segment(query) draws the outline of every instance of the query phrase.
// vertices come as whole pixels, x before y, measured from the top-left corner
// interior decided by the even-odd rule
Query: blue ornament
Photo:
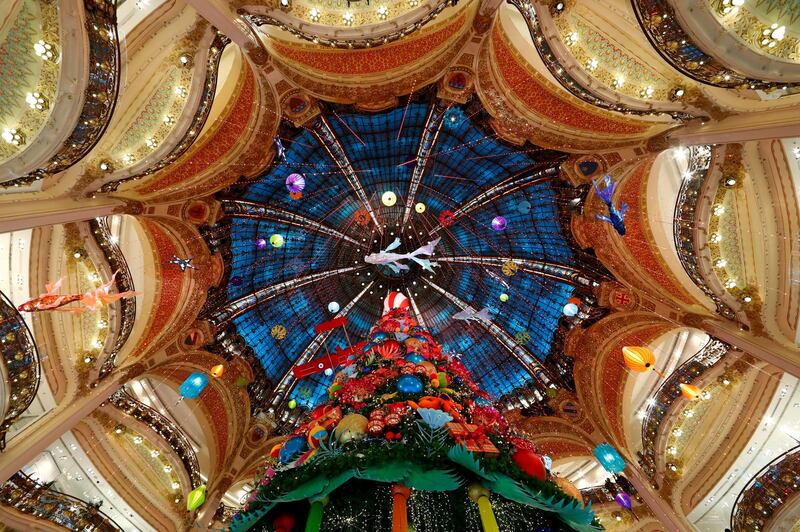
[[[388,338],[388,334],[386,332],[380,331],[372,335],[372,339],[371,337],[372,342],[382,342]]]
[[[231,279],[231,284],[234,286],[239,286],[242,284],[243,280],[241,276],[233,276]]]
[[[408,362],[411,362],[416,364],[421,362],[425,360],[425,358],[419,354],[415,353],[410,353],[412,354],[407,355],[404,360]]]
[[[476,405],[480,407],[492,406],[492,405],[491,401],[481,396],[475,396],[473,400]]]
[[[279,454],[279,459],[281,463],[287,463],[293,460],[297,456],[307,450],[307,445],[306,438],[302,436],[296,436],[286,441],[282,447]]]
[[[370,366],[365,366],[362,370],[362,371],[364,374],[368,374],[372,372],[373,368]]]
[[[614,447],[607,443],[601,443],[594,450],[594,455],[600,463],[609,473],[618,474],[624,471],[625,467],[625,461]]]
[[[367,354],[370,351],[375,347],[378,345],[374,343],[368,343],[363,347],[362,352],[363,354]]]
[[[184,381],[179,388],[181,395],[189,399],[194,399],[198,397],[209,382],[208,376],[206,374],[199,372],[192,372]]]
[[[422,392],[423,388],[423,384],[416,376],[412,375],[403,375],[398,379],[397,384],[397,390],[402,393],[418,393]]]
[[[545,455],[542,457],[546,469],[549,471],[552,467],[552,459],[549,455]]]

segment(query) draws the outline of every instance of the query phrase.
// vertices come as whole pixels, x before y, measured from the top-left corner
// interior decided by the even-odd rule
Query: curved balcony
[[[633,8],[640,25],[651,44],[664,59],[677,70],[698,82],[723,88],[741,88],[758,89],[767,91],[800,86],[798,83],[789,83],[752,78],[725,65],[715,57],[705,51],[692,38],[682,26],[671,4],[666,0],[631,0]],[[783,94],[790,94],[786,90]]]
[[[74,128],[58,150],[43,166],[21,177],[1,183],[3,187],[28,185],[33,182],[58,173],[68,168],[84,157],[97,143],[107,127],[116,104],[119,85],[120,69],[120,53],[116,20],[116,0],[84,0],[85,27],[88,32],[88,80],[84,90],[82,110]]]
[[[645,116],[668,116],[675,120],[683,121],[702,116],[709,116],[704,111],[686,108],[688,106],[678,103],[667,103],[661,102],[657,104],[639,101],[598,85],[592,77],[574,60],[564,44],[558,38],[548,37],[542,26],[542,20],[551,18],[548,12],[539,2],[538,9],[530,0],[506,0],[518,9],[525,21],[531,36],[532,41],[542,61],[552,76],[569,92],[583,101],[600,108],[632,115]]]
[[[123,386],[109,398],[109,402],[115,407],[126,414],[149,426],[167,442],[182,462],[191,481],[192,489],[198,487],[202,482],[200,469],[196,454],[188,438],[174,422],[156,410],[144,404],[131,395]]]
[[[133,279],[126,260],[109,227],[107,218],[94,218],[89,223],[91,232],[93,237],[113,272],[117,272],[115,280],[117,292],[134,291]],[[136,299],[132,297],[119,300],[118,326],[110,329],[118,331],[112,346],[106,351],[108,354],[100,369],[100,377],[106,376],[113,370],[117,356],[129,337],[134,325],[136,313]]]
[[[41,484],[22,472],[17,472],[0,487],[0,502],[23,513],[32,515],[38,518],[50,521],[72,531],[119,532],[123,530],[120,526],[96,507],[72,496],[50,489],[47,485]]]
[[[716,364],[727,354],[730,345],[711,337],[703,348],[677,368],[667,377],[650,400],[642,422],[642,451],[638,461],[647,475],[654,480],[657,472],[656,450],[659,433],[665,430],[664,421],[672,406],[681,396],[680,383],[690,384]]]
[[[706,233],[697,229],[707,225],[703,219],[708,213],[709,205],[699,208],[701,199],[709,196],[712,180],[708,179],[716,166],[715,162],[724,159],[724,148],[713,148],[707,145],[696,145],[688,148],[688,168],[680,187],[674,210],[673,223],[673,236],[676,249],[680,262],[691,279],[714,303],[719,314],[729,319],[735,319],[738,315],[724,298],[724,290],[719,286],[715,289],[710,282],[710,270],[702,264],[700,250],[706,246]]]
[[[324,13],[313,4],[306,6],[292,6],[292,0],[281,0],[281,10],[249,6],[248,11],[239,11],[243,18],[255,27],[267,25],[275,26],[297,37],[320,45],[338,48],[369,48],[395,41],[417,30],[435,18],[447,7],[456,4],[457,0],[412,0],[407,3],[411,9],[395,16],[385,8],[350,10],[351,4],[360,5],[357,0],[347,0],[348,11],[340,13],[334,9],[329,13]],[[335,16],[334,11],[347,18],[321,20],[327,17]]]
[[[217,32],[210,45],[206,61],[205,79],[200,97],[200,102],[188,127],[183,136],[167,155],[143,171],[105,183],[98,189],[102,192],[114,192],[123,184],[130,181],[138,180],[153,174],[171,164],[181,157],[191,146],[196,140],[199,133],[203,128],[210,114],[217,86],[219,65],[225,47],[231,42],[229,38]]]
[[[772,518],[791,496],[797,493],[800,482],[800,445],[786,451],[758,472],[747,484],[738,495],[731,514],[731,528],[734,532],[749,530],[764,530]]]
[[[8,298],[0,291],[0,352],[2,352],[2,363],[0,363],[0,376],[6,389],[0,389],[0,412],[3,418],[0,428],[0,450],[5,449],[5,439],[7,431],[32,403],[37,393],[41,376],[38,353],[31,332],[20,314]]]

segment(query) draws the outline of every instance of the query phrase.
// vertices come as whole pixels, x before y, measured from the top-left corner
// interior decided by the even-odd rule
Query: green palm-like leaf
[[[274,498],[274,502],[286,502],[307,499],[311,498],[324,490],[330,481],[331,480],[327,477],[320,475],[320,476],[308,481],[291,491],[278,497]]]
[[[463,481],[455,471],[451,470],[425,470],[418,466],[414,466],[402,482],[410,488],[425,491],[451,491],[460,487]]]
[[[474,454],[466,449],[466,446],[462,445],[457,445],[450,448],[448,452],[448,457],[451,461],[480,476],[487,480],[493,481],[497,475],[493,474],[489,474],[484,471],[479,460],[475,458]]]
[[[389,483],[398,482],[408,475],[411,465],[405,462],[389,462],[389,463],[373,466],[363,470],[359,469],[354,476],[362,479]]]
[[[252,511],[239,514],[242,517],[234,520],[229,529],[233,532],[243,532],[248,530],[260,519],[265,515],[274,507],[276,503],[271,503],[269,504],[263,505]]]
[[[355,476],[356,472],[355,470],[347,470],[332,478],[326,487],[319,493],[314,496],[312,501],[319,500],[327,496],[339,487]]]

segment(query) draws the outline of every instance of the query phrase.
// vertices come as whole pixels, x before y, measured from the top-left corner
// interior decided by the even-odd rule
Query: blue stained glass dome
[[[365,112],[329,105],[318,118],[300,128],[285,128],[280,135],[286,154],[259,177],[220,194],[226,216],[222,225],[227,248],[226,285],[213,299],[209,317],[223,337],[235,337],[261,366],[268,390],[263,400],[274,405],[293,399],[302,407],[310,408],[324,400],[333,377],[321,371],[295,380],[291,368],[363,339],[380,314],[388,291],[399,290],[408,296],[419,319],[449,350],[459,354],[480,385],[496,399],[539,381],[531,365],[547,365],[564,304],[577,288],[569,273],[582,270],[560,216],[566,206],[561,191],[569,186],[558,179],[558,167],[567,155],[529,145],[521,147],[506,144],[484,126],[485,115],[478,105],[449,106],[428,96],[384,112]],[[397,238],[401,243],[394,253],[408,253],[436,239],[433,273],[408,260],[409,270],[394,273],[389,267],[365,262],[365,256],[386,249]],[[477,311],[489,307],[492,325],[452,318],[467,307]],[[327,333],[315,334],[315,326],[336,316],[346,316],[347,325]],[[286,177],[293,172],[305,176],[305,186],[300,194],[287,190]],[[492,227],[493,218],[503,216],[507,223],[502,231]],[[385,192],[393,192],[398,200],[391,206],[381,200]],[[281,248],[269,245],[272,234],[284,237]],[[335,316],[327,309],[333,300],[341,308]],[[417,212],[415,204],[424,203],[424,212]],[[454,216],[451,226],[441,214]]]

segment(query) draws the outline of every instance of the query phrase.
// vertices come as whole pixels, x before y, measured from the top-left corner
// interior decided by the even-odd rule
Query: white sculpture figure
[[[441,239],[438,238],[410,253],[403,254],[393,253],[389,252],[396,249],[402,244],[398,237],[382,251],[370,254],[364,257],[364,261],[371,264],[380,265],[384,265],[391,269],[394,273],[398,273],[409,270],[409,266],[400,262],[408,259],[412,260],[428,271],[433,272],[432,262],[427,259],[417,258],[421,255],[430,256]]]

